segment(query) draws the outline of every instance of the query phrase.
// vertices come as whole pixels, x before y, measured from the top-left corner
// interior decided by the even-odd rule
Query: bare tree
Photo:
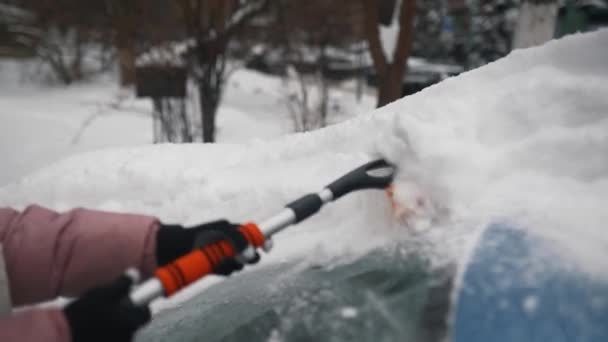
[[[83,59],[86,52],[84,46],[87,40],[83,31],[78,28],[70,28],[62,29],[55,27],[51,27],[46,30],[40,43],[37,47],[36,52],[39,57],[50,66],[51,69],[62,83],[68,85],[75,81],[81,80],[85,75],[83,68]]]
[[[274,20],[267,21],[268,34],[258,41],[263,41],[266,49],[265,53],[279,56],[281,60],[273,59],[271,69],[283,69],[282,74],[286,103],[294,124],[294,130],[298,132],[313,130],[327,125],[331,110],[330,105],[331,91],[334,81],[330,78],[332,62],[341,59],[344,67],[351,57],[354,66],[357,56],[352,46],[361,41],[361,34],[356,30],[360,28],[362,8],[359,3],[346,0],[325,1],[321,0],[281,0],[273,2]]]
[[[154,143],[168,142],[177,143],[185,143],[192,142],[193,138],[191,132],[190,120],[187,113],[185,99],[165,98],[154,98],[153,103],[154,108],[153,133]]]
[[[38,39],[30,40],[31,48],[44,64],[49,66],[51,70],[59,81],[65,84],[69,84],[85,77],[89,72],[93,72],[86,63],[93,53],[94,49],[93,45],[98,42],[99,32],[104,25],[104,19],[103,10],[98,3],[85,3],[74,0],[20,0],[19,6],[33,15],[28,23],[31,32],[36,32]]]
[[[327,122],[329,91],[328,81],[323,74],[327,59],[325,57],[327,45],[329,44],[331,28],[325,19],[333,16],[328,5],[318,1],[288,1],[278,1],[278,22],[277,31],[279,35],[278,39],[281,45],[286,68],[283,79],[286,103],[291,116],[295,132],[304,132],[324,127]]]
[[[191,59],[190,68],[198,89],[203,141],[208,142],[215,142],[216,113],[222,96],[226,73],[227,45],[241,26],[250,19],[263,11],[268,4],[268,0],[231,1],[215,0],[180,0],[178,4],[181,9],[182,17],[188,36],[193,37],[194,43],[190,55]]]
[[[290,64],[283,79],[286,103],[294,125],[294,132],[304,132],[313,130],[327,126],[329,97],[330,94],[329,89],[328,80],[319,72],[304,74],[298,71],[294,65]]]
[[[407,70],[407,60],[409,57],[412,43],[415,12],[416,4],[416,0],[397,0],[396,9],[396,13],[398,16],[398,34],[396,40],[396,46],[391,56],[385,52],[380,34],[380,5],[385,1],[381,0],[362,0],[364,6],[366,39],[368,43],[378,81],[378,95],[377,106],[379,107],[389,103],[401,97],[401,92],[402,80]]]

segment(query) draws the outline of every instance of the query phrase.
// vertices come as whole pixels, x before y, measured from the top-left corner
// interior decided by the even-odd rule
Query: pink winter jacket
[[[87,289],[110,282],[122,273],[127,267],[136,267],[146,276],[150,275],[156,266],[155,253],[155,236],[160,224],[156,218],[138,215],[113,213],[83,209],[75,209],[65,213],[59,213],[37,206],[29,206],[22,212],[0,207],[0,242],[2,246],[13,307],[54,299],[58,296],[77,296]],[[33,309],[0,318],[0,341],[42,342],[69,342],[71,338],[66,319],[60,309]]]

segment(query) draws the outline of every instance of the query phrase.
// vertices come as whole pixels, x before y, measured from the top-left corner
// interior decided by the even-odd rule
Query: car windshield
[[[180,307],[163,311],[139,336],[141,340],[150,341],[351,341],[355,340],[376,341],[437,341],[445,337],[451,279],[451,272],[446,269],[432,271],[428,261],[415,254],[408,252],[401,246],[397,245],[373,251],[353,261],[329,268],[321,267],[309,267],[293,272],[299,265],[290,263],[260,269],[227,279],[209,288]]]

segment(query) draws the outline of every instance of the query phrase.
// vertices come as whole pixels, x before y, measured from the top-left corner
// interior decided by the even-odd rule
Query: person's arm
[[[131,341],[138,328],[145,324],[151,317],[147,306],[139,307],[123,301],[132,283],[129,277],[116,277],[129,267],[137,267],[145,278],[152,273],[155,267],[164,265],[196,248],[202,247],[225,239],[240,253],[248,246],[247,238],[238,230],[239,225],[222,220],[187,228],[177,225],[163,225],[156,218],[139,215],[114,213],[82,209],[76,209],[62,214],[37,206],[30,206],[20,213],[12,209],[0,208],[0,242],[3,246],[13,302],[18,305],[54,298],[58,295],[76,295],[81,296],[62,309],[48,309],[30,310],[0,319],[0,341],[6,340],[68,342],[82,342],[101,337],[105,341]],[[232,258],[219,261],[212,272],[222,275],[228,275],[241,269],[244,265]],[[246,262],[255,263],[260,258],[256,257]]]
[[[85,290],[111,281],[120,275],[127,268],[134,267],[140,270],[144,276],[150,275],[156,266],[155,248],[156,236],[160,223],[156,218],[142,215],[113,213],[79,208],[61,214],[39,206],[29,206],[22,213],[8,208],[0,208],[0,243],[2,244],[13,305],[18,306],[52,299],[60,295],[67,296],[78,296]]]
[[[39,341],[52,342],[70,342],[71,338],[70,329],[63,313],[60,309],[46,309],[42,310],[32,310],[26,311],[7,317],[0,317],[0,341],[41,342]]]

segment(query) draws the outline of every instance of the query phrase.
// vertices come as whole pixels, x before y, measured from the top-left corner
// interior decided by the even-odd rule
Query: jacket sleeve
[[[42,310],[30,310],[6,317],[0,317],[0,341],[41,342],[39,341],[52,342],[68,342],[72,339],[67,322],[61,310],[57,309],[44,309]]]
[[[115,213],[78,208],[64,213],[59,213],[37,206],[29,206],[22,212],[0,207],[0,242],[3,246],[6,269],[9,280],[12,303],[16,306],[44,301],[60,296],[77,296],[87,289],[107,283],[113,280],[129,267],[136,267],[147,277],[152,273],[156,265],[155,251],[156,245],[156,233],[159,227],[158,219],[149,216]]]

